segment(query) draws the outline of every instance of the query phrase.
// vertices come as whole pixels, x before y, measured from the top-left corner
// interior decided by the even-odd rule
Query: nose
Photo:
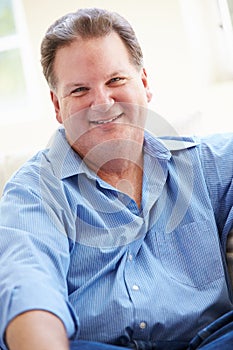
[[[95,92],[94,98],[91,104],[91,110],[104,113],[106,112],[112,107],[114,103],[114,99],[108,94],[110,93],[104,90],[99,90]]]

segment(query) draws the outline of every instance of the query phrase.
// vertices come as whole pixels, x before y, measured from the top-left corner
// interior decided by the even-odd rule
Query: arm
[[[19,172],[9,181],[0,205],[0,267],[0,302],[1,306],[0,321],[0,348],[6,349],[5,343],[6,338],[11,350],[16,348],[13,341],[22,342],[26,336],[39,345],[41,341],[41,336],[47,329],[52,330],[51,326],[43,322],[31,322],[25,327],[21,320],[29,320],[22,317],[32,310],[44,310],[47,316],[56,315],[56,320],[61,320],[65,326],[67,339],[74,335],[77,330],[77,319],[68,297],[67,274],[70,262],[70,245],[63,222],[63,218],[58,218],[60,211],[60,205],[55,202],[54,206],[59,209],[57,214],[46,200],[45,192],[41,197],[41,171],[34,166]],[[36,341],[34,327],[39,329],[40,337]],[[38,348],[28,345],[28,349],[36,349]],[[47,195],[52,203],[51,197],[48,192]],[[39,349],[47,350],[44,346]],[[18,327],[23,330],[19,333]]]
[[[6,331],[6,342],[10,350],[69,350],[69,344],[64,325],[60,319],[51,313],[44,311],[35,310],[37,311],[29,311],[22,314],[13,319],[9,324]]]

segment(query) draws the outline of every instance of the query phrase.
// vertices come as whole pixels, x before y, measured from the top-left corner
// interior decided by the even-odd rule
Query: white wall
[[[35,68],[36,80],[38,84],[38,94],[35,104],[35,112],[40,111],[39,117],[36,121],[19,124],[0,126],[0,152],[10,152],[28,149],[37,149],[45,146],[50,136],[57,126],[49,95],[49,91],[41,71],[40,62],[40,42],[47,28],[57,17],[81,7],[101,6],[119,12],[133,24],[144,52],[146,66],[153,95],[151,108],[173,125],[177,132],[188,134],[193,133],[200,134],[213,132],[233,130],[233,105],[232,101],[233,92],[232,81],[223,76],[219,64],[218,41],[214,35],[218,35],[218,19],[214,5],[215,0],[146,0],[139,2],[132,0],[88,0],[39,0],[22,0],[29,32],[29,38],[32,49]],[[148,127],[155,127],[150,119]]]

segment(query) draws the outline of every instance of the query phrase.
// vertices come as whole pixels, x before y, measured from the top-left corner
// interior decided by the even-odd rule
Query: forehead
[[[90,69],[94,67],[96,68],[101,65],[105,64],[105,67],[113,65],[118,65],[123,63],[128,64],[130,63],[130,56],[125,44],[124,43],[117,33],[113,32],[108,35],[101,37],[84,39],[77,37],[72,43],[67,46],[60,48],[57,52],[55,57],[54,66],[54,71],[57,73],[64,69],[68,70],[71,66],[75,66],[79,70]]]

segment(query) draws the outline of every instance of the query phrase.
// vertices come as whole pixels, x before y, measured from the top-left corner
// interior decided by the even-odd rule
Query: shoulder
[[[201,149],[204,151],[204,150],[208,150],[213,152],[217,152],[219,154],[223,153],[223,154],[229,150],[233,150],[233,133],[223,133],[219,134],[214,134],[199,138],[200,140]]]
[[[41,163],[44,156],[45,151],[41,151],[23,161],[22,164],[18,164],[18,167],[12,170],[5,182],[3,192],[3,194],[14,191],[15,192],[25,190],[31,188],[35,190],[39,181],[40,176],[41,172]]]
[[[201,157],[205,157],[208,158],[208,156],[216,157],[220,157],[229,156],[229,152],[231,152],[230,156],[233,156],[233,133],[223,133],[219,134],[213,134],[205,136],[179,137],[181,136],[166,137],[162,137],[158,139],[172,152],[188,149],[195,147],[199,153]]]

